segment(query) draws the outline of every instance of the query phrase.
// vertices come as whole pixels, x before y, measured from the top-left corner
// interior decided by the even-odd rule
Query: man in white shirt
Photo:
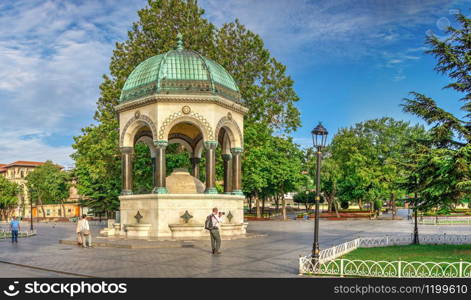
[[[211,216],[212,223],[212,227],[210,230],[212,252],[215,256],[222,253],[218,250],[220,249],[221,241],[219,230],[220,226],[221,225],[224,213],[222,212],[218,212],[218,208],[213,208]]]
[[[80,232],[82,243],[83,248],[91,247],[91,234],[89,224],[87,219],[87,215],[83,214],[82,219],[78,221],[77,228],[77,232]]]

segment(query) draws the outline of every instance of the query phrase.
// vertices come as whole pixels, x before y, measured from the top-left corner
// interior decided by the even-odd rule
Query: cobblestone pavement
[[[222,247],[223,255],[213,257],[210,253],[210,241],[195,242],[192,248],[133,249],[107,248],[84,249],[74,246],[59,244],[59,239],[73,239],[75,228],[74,224],[38,224],[38,236],[20,239],[18,244],[12,244],[7,240],[0,240],[0,277],[64,277],[64,274],[54,272],[66,272],[85,276],[108,277],[297,277],[298,256],[309,254],[313,239],[313,220],[291,220],[287,221],[252,221],[247,228],[250,232],[267,235],[264,237],[223,241]],[[407,220],[358,220],[332,221],[320,219],[320,247],[325,248],[362,236],[406,235],[412,232],[412,222]],[[471,229],[470,225],[445,225],[441,226],[420,225],[419,233],[428,233],[469,234]],[[50,271],[30,269],[1,263],[3,261],[42,268]],[[92,232],[95,236],[100,228],[94,225]]]

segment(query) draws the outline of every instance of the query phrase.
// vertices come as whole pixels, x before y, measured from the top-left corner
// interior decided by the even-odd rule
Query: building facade
[[[20,187],[20,192],[18,196],[18,203],[17,214],[20,216],[25,216],[30,214],[30,199],[28,190],[26,184],[26,176],[31,172],[37,167],[45,163],[42,162],[27,161],[18,161],[8,164],[0,164],[0,175],[3,176],[10,181],[17,183]]]
[[[8,180],[18,184],[20,187],[20,192],[18,195],[18,206],[14,215],[27,218],[31,216],[31,198],[27,186],[27,181],[26,176],[39,166],[43,165],[45,162],[27,161],[17,161],[7,164],[0,164],[0,176],[4,176]],[[75,181],[72,181],[71,187],[69,193],[69,198],[65,201],[64,205],[58,204],[46,204],[38,208],[33,202],[32,211],[33,217],[58,218],[63,217],[69,218],[79,216],[82,211],[79,205],[80,196],[77,191]]]

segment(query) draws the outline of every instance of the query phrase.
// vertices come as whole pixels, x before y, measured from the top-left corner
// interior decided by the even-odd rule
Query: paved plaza
[[[223,241],[222,256],[211,256],[209,240],[192,242],[193,247],[147,249],[94,248],[86,249],[57,243],[61,239],[75,239],[75,224],[38,224],[38,236],[20,239],[18,244],[11,244],[9,240],[0,240],[0,277],[133,277],[298,277],[298,256],[309,254],[312,246],[313,236],[313,220],[294,220],[282,221],[275,220],[271,221],[251,221],[248,230],[252,233],[266,235],[263,237]],[[320,219],[320,244],[322,249],[362,236],[406,235],[412,232],[412,223],[408,220],[356,220],[332,221]],[[471,227],[467,225],[445,225],[441,226],[423,225],[418,228],[421,233],[469,234]],[[96,237],[101,226],[94,226],[92,231]]]

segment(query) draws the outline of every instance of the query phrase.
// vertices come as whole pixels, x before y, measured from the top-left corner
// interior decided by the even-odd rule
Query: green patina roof
[[[181,39],[181,35],[179,35],[178,45],[176,49],[163,54],[157,55],[150,58],[139,64],[132,72],[126,81],[121,93],[120,102],[124,102],[157,93],[166,94],[183,94],[187,93],[208,94],[219,94],[233,100],[240,101],[240,95],[239,90],[232,76],[219,64],[209,59],[202,56],[195,51],[184,49]]]

